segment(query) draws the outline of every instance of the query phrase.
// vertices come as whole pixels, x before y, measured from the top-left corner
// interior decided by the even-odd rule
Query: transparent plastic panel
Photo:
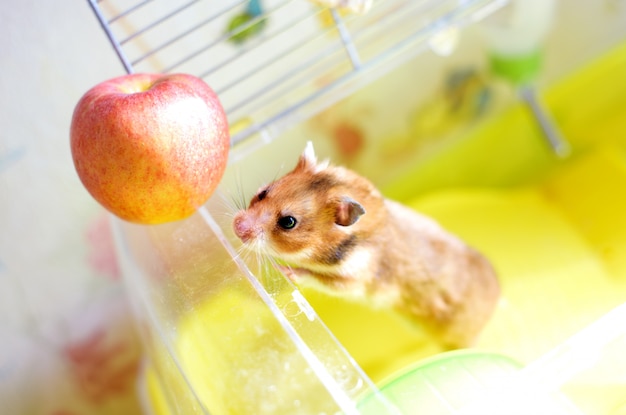
[[[170,224],[146,227],[116,222],[120,255],[149,355],[150,369],[146,375],[153,394],[158,389],[159,400],[168,410],[155,413],[260,414],[356,414],[357,401],[366,395],[375,401],[381,414],[399,414],[378,392],[372,383],[323,325],[303,296],[280,274],[253,258],[249,264],[239,256],[213,215],[224,216],[223,204],[218,198],[187,220]]]
[[[290,111],[300,104],[298,118],[291,112],[234,147],[218,194],[192,218],[174,224],[145,227],[116,222],[119,256],[147,351],[144,381],[150,414],[297,413],[357,413],[365,401],[368,414],[396,413],[369,379],[384,389],[383,377],[432,353],[413,332],[382,313],[296,288],[272,266],[240,251],[240,243],[231,233],[232,198],[245,203],[258,187],[290,170],[308,139],[314,141],[318,156],[349,167],[371,178],[387,196],[401,200],[429,215],[485,252],[498,265],[506,299],[478,345],[527,364],[626,299],[626,235],[624,186],[626,182],[624,100],[624,9],[593,21],[591,28],[610,27],[610,22],[621,31],[610,39],[623,45],[578,74],[570,61],[556,62],[560,52],[579,49],[571,34],[578,33],[577,21],[594,14],[582,10],[561,27],[548,50],[553,74],[573,74],[542,93],[577,155],[564,163],[555,161],[529,112],[508,96],[501,106],[493,80],[486,75],[476,31],[468,30],[459,42],[473,41],[470,48],[446,59],[428,53],[365,87],[331,109],[299,124],[299,119],[331,104],[326,87],[349,89],[378,72],[362,62],[375,62],[384,50],[405,60],[415,44],[402,42],[393,52],[366,22],[395,25],[408,34],[411,14],[407,14],[406,26],[399,25],[405,6],[443,18],[453,4],[464,6],[473,20],[489,9],[471,12],[480,2],[398,2],[382,0],[376,13],[364,16],[339,15],[357,48],[361,66],[353,64],[345,46],[333,51],[342,64],[309,94],[302,102],[268,96],[268,112],[232,129],[247,134],[270,119],[274,104]],[[602,349],[598,365],[575,376],[559,390],[588,414],[624,415],[623,343],[621,336]],[[443,47],[454,40],[455,24],[437,29],[419,47]],[[329,18],[332,26],[315,41],[343,42],[334,15],[317,11],[313,18]],[[447,88],[468,66],[474,70],[455,90]],[[492,93],[486,113],[478,111],[484,91]],[[357,131],[358,151],[345,152],[344,142],[352,140]],[[599,4],[585,3],[598,16],[610,13]],[[239,50],[248,53],[263,45],[260,38]],[[457,97],[463,104],[459,113],[452,104]],[[416,384],[406,384],[408,398],[420,398],[409,393]],[[305,0],[284,5],[310,7]],[[288,124],[298,124],[280,134],[274,134]],[[150,56],[153,63],[163,64],[157,56]],[[257,100],[250,108],[265,107]],[[255,89],[246,82],[246,94]]]

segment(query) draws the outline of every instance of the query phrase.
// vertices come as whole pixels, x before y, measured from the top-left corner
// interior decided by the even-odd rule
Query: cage
[[[203,78],[215,89],[228,115],[232,144],[228,168],[216,194],[192,218],[164,225],[140,226],[113,219],[118,255],[146,351],[140,386],[146,414],[384,414],[425,413],[439,414],[502,413],[543,413],[626,414],[626,361],[618,351],[625,341],[624,311],[618,307],[626,297],[626,198],[620,190],[626,185],[626,6],[623,1],[376,0],[365,13],[321,6],[305,0],[187,1],[142,0],[131,5],[117,0],[89,1],[126,72],[188,72]],[[498,308],[473,349],[445,353],[426,336],[391,313],[296,286],[272,266],[242,252],[232,229],[232,198],[249,198],[259,186],[290,170],[308,140],[314,143],[318,155],[368,176],[384,194],[428,215],[487,255],[498,271],[503,293]]]

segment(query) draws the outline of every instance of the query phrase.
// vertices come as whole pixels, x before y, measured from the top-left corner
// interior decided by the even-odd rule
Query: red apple
[[[99,84],[87,91],[75,107],[70,130],[71,149],[75,168],[84,186],[97,201],[114,214],[128,221],[147,224],[157,224],[181,219],[190,215],[209,198],[217,186],[225,170],[230,141],[226,116],[217,96],[209,86],[199,78],[185,74],[131,74],[112,79]]]

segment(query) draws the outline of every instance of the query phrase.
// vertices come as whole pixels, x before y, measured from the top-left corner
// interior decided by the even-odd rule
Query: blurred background
[[[96,83],[124,72],[86,1],[28,2],[1,2],[0,7],[0,53],[2,65],[0,84],[0,295],[0,403],[2,413],[71,415],[80,414],[138,413],[134,395],[134,383],[138,360],[138,350],[121,285],[106,214],[83,188],[74,170],[69,149],[69,127],[74,105],[83,93]]]
[[[135,394],[136,374],[140,365],[140,350],[123,289],[106,212],[86,193],[75,173],[69,149],[69,127],[74,106],[84,92],[101,81],[125,73],[86,1],[40,1],[0,2],[0,54],[2,65],[0,83],[0,297],[0,406],[3,413],[57,415],[140,413]],[[537,86],[546,87],[624,41],[626,5],[623,0],[577,0],[557,2],[553,31],[546,36],[547,54]],[[391,161],[411,146],[410,132],[421,131],[425,136],[445,135],[451,131],[439,131],[437,123],[403,125],[395,144],[368,147],[358,162],[353,156],[359,147],[359,127],[344,121],[343,114],[358,114],[370,136],[378,134],[371,114],[392,119],[398,112],[388,106],[362,108],[358,102],[369,101],[382,87],[376,85],[359,98],[344,101],[335,112],[324,112],[303,128],[327,139],[321,150],[346,164],[368,166],[368,158],[386,151]],[[416,107],[440,93],[441,78],[461,82],[465,91],[481,91],[480,80],[465,72],[446,72],[446,68],[458,67],[449,62],[471,62],[472,45],[449,57],[428,53],[417,78],[425,86],[403,104]],[[459,124],[482,115],[480,102],[471,104],[459,116]],[[420,106],[430,120],[437,119],[438,108],[436,104]],[[402,91],[403,85],[389,81],[383,88]],[[404,80],[416,65],[400,68]],[[390,165],[381,165],[381,172],[389,170]],[[469,33],[467,39],[477,39],[476,34]],[[380,184],[388,184],[381,173]]]

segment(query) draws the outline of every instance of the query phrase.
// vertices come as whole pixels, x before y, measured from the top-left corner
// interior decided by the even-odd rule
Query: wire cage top
[[[324,8],[306,0],[180,0],[173,2],[166,0],[140,0],[133,4],[123,0],[88,0],[127,72],[185,72],[201,77],[216,91],[228,115],[233,145],[265,129],[280,129],[294,122],[299,109],[323,107],[351,92],[365,81],[416,53],[450,30],[478,20],[504,4],[507,0],[377,0],[367,13],[356,14],[341,10]]]

